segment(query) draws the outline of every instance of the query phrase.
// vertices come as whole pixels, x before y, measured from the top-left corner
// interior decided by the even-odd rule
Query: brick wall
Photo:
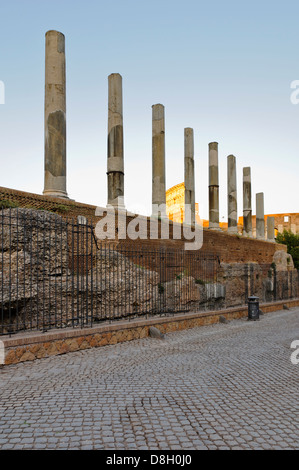
[[[279,250],[286,251],[286,246],[254,239],[249,239],[234,235],[228,234],[222,231],[216,232],[204,228],[203,233],[203,250],[217,254],[221,262],[230,263],[240,262],[241,263],[254,262],[262,264],[272,264],[274,253]],[[96,206],[34,194],[6,188],[0,187],[0,201],[10,201],[18,206],[40,210],[50,210],[66,218],[77,220],[77,216],[85,216],[94,226],[101,218],[95,216]],[[146,249],[164,247],[183,249],[186,240],[172,240],[172,223],[170,222],[170,240],[149,240],[150,227],[148,218],[147,223],[147,240],[142,240],[138,241],[138,245],[142,245]],[[127,224],[129,224],[134,217],[127,217]],[[136,247],[136,242],[129,242],[134,244]]]

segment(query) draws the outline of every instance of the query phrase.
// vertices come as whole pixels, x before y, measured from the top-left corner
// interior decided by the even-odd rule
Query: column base
[[[126,207],[123,205],[117,205],[111,204],[107,204],[106,208],[107,208],[109,212],[109,209],[112,210],[119,212],[127,212]]]
[[[67,193],[62,191],[53,190],[44,190],[43,193],[44,196],[47,196],[52,197],[65,199],[69,200],[69,197]]]
[[[108,200],[107,205],[107,209],[111,209],[119,211],[126,211],[126,208],[124,202],[124,196],[120,196],[112,200]]]
[[[166,214],[158,213],[160,214],[154,213],[152,213],[150,217],[150,218],[155,219],[157,219],[163,221],[169,221],[169,219],[167,215]]]
[[[232,229],[228,228],[227,232],[228,234],[237,235],[239,234],[237,229],[235,228]]]

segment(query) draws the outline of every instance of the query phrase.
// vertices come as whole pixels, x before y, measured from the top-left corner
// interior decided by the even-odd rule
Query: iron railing
[[[212,288],[217,282],[219,260],[216,255],[200,251],[192,253],[182,250],[157,248],[153,249],[153,245],[97,241],[95,237],[94,228],[91,223],[81,224],[46,211],[33,211],[26,209],[7,209],[0,212],[0,334],[10,334],[24,330],[38,330],[47,331],[52,328],[77,327],[91,327],[94,323],[161,314],[171,314],[215,307]]]
[[[11,334],[25,330],[47,331],[54,328],[76,327],[91,327],[96,323],[156,315],[172,315],[181,312],[212,310],[238,305],[245,305],[249,295],[258,295],[262,301],[272,301],[299,297],[298,272],[277,272],[274,265],[243,264],[231,277],[224,272],[217,255],[200,250],[191,252],[176,248],[162,248],[152,243],[97,241],[92,221],[83,224],[73,220],[68,220],[50,212],[25,209],[4,209],[0,213],[0,335]]]

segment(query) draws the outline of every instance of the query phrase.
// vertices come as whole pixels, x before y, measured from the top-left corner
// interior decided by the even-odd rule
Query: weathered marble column
[[[45,63],[45,157],[44,180],[44,195],[67,198],[66,183],[66,82],[65,59],[65,38],[62,33],[55,31],[47,31],[46,36]]]
[[[256,238],[259,239],[265,239],[265,231],[264,210],[264,193],[260,193],[256,194]]]
[[[275,242],[275,217],[267,217],[267,240],[270,242]]]
[[[234,155],[229,155],[227,159],[227,174],[228,196],[228,232],[236,234],[238,233],[238,226],[237,203],[237,184],[236,163],[236,159]]]
[[[185,184],[185,222],[190,223],[193,225],[195,224],[195,186],[194,163],[194,133],[192,128],[184,128],[184,170],[185,178],[184,176]]]
[[[166,216],[166,189],[165,166],[165,115],[164,106],[161,104],[152,105],[152,194],[153,214],[157,215]],[[159,210],[159,214],[156,213],[155,206],[165,206],[165,210]]]
[[[248,237],[252,237],[252,203],[251,180],[251,168],[246,166],[243,170],[243,235]]]
[[[108,140],[107,163],[107,175],[108,197],[108,204],[120,209],[124,209],[124,156],[123,133],[123,110],[122,87],[122,76],[116,72],[108,76]]]
[[[209,229],[214,230],[220,230],[219,221],[219,185],[218,162],[218,142],[214,142],[209,144]]]

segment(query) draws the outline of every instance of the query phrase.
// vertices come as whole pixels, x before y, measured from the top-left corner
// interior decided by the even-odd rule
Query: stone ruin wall
[[[96,286],[96,276],[89,277],[81,284],[80,291],[75,291],[75,296],[87,296],[91,288],[96,289],[97,294],[87,300],[90,308],[98,303],[102,307],[93,320],[101,321],[105,318],[122,316],[133,311],[135,305],[139,311],[175,311],[177,298],[185,306],[187,311],[215,308],[222,308],[244,305],[247,297],[252,294],[258,295],[262,301],[271,301],[298,295],[298,272],[294,268],[285,246],[226,234],[220,232],[205,230],[203,251],[219,255],[217,279],[198,286],[191,274],[183,276],[179,284],[166,276],[162,304],[159,288],[161,280],[158,274],[147,266],[138,266],[133,258],[127,257],[111,248],[108,258],[94,248],[93,252],[97,259],[97,268],[101,282]],[[0,267],[4,290],[3,302],[4,310],[18,303],[18,314],[21,319],[30,308],[33,313],[33,328],[38,322],[39,307],[38,298],[42,288],[45,293],[45,315],[51,323],[52,307],[51,299],[53,286],[50,281],[58,276],[60,280],[55,286],[59,307],[55,314],[61,317],[64,326],[69,326],[67,319],[71,315],[72,305],[77,302],[68,279],[70,272],[69,248],[67,242],[66,216],[61,216],[52,212],[18,208],[20,219],[25,226],[28,214],[35,222],[27,224],[25,237],[4,229],[0,242],[4,249]],[[134,249],[153,250],[161,247],[182,250],[184,241],[169,239],[133,243]],[[41,241],[37,233],[37,226],[42,226],[46,234],[47,245],[42,247],[44,251],[43,267],[40,263]],[[76,211],[85,212],[86,217],[93,207],[72,203],[72,216]],[[62,254],[60,248],[55,252],[57,232],[63,247]],[[16,275],[23,286],[21,297],[16,287]],[[16,213],[17,209],[9,209],[2,212],[6,217],[11,213]],[[41,270],[46,270],[46,278],[51,280],[42,284],[43,275]],[[83,273],[75,272],[75,286]],[[43,200],[41,196],[35,196],[36,206]],[[11,268],[9,274],[5,267],[11,259]],[[274,296],[274,283],[275,275],[277,289]],[[142,293],[137,289],[142,284]],[[10,299],[7,294],[9,285]],[[107,278],[103,284],[103,275]],[[51,204],[56,204],[54,199]]]
[[[278,251],[287,251],[287,246],[260,240],[233,235],[220,231],[214,231],[204,228],[203,241],[203,245],[202,250],[217,254],[223,263],[246,263],[251,262],[261,264],[272,264],[274,255]],[[95,226],[101,218],[95,216],[96,210],[96,206],[41,195],[0,187],[0,200],[5,200],[22,208],[51,211],[64,218],[71,220],[77,221],[78,216],[82,216]],[[185,242],[184,238],[177,240],[172,240],[172,221],[169,222],[170,230],[170,240],[149,240],[149,218],[148,220],[148,239],[145,241],[141,240],[137,243],[152,247],[178,248],[183,249]],[[127,224],[135,217],[127,216]]]

